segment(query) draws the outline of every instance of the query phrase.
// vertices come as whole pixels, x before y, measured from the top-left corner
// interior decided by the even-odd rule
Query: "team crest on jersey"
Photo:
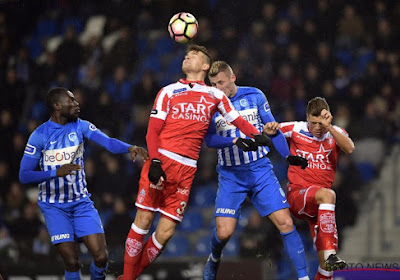
[[[142,189],[139,194],[138,199],[138,200],[141,204],[144,200],[146,193],[144,189]]]
[[[129,256],[132,257],[137,256],[142,250],[142,246],[143,246],[141,242],[137,241],[136,239],[128,238],[127,237],[126,244],[126,250]]]
[[[32,146],[34,145],[27,144],[25,148],[24,154],[25,153],[29,155],[34,155],[36,151],[36,147]]]
[[[68,137],[71,142],[75,142],[76,138],[77,140],[77,134],[75,132],[71,132],[73,133],[68,134]]]
[[[248,104],[247,100],[245,99],[241,99],[239,102],[242,107],[246,107]]]
[[[96,126],[94,124],[90,124],[89,127],[89,129],[93,131],[97,130]]]

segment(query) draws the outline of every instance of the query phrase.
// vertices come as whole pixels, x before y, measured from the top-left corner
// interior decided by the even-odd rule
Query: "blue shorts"
[[[273,166],[268,158],[263,158],[246,165],[230,167],[222,166],[218,166],[217,170],[219,174],[219,187],[217,192],[215,212],[215,216],[238,218],[240,215],[241,205],[248,195],[251,202],[262,217],[267,216],[278,210],[291,207],[287,201],[285,193],[282,189],[273,171]]]
[[[39,201],[38,204],[44,217],[47,228],[53,244],[68,242],[75,242],[75,237],[80,238],[89,235],[99,233],[105,233],[97,210],[94,206],[94,203],[87,197],[75,202],[67,203],[48,203]]]

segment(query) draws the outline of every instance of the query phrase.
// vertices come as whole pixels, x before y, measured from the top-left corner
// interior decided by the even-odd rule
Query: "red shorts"
[[[290,205],[291,205],[290,210],[295,217],[299,219],[308,219],[310,233],[318,251],[322,250],[322,244],[320,244],[320,240],[316,240],[317,229],[318,221],[318,205],[315,199],[315,195],[318,190],[323,187],[319,186],[315,186],[306,187],[298,185],[288,184],[287,199]]]
[[[187,205],[192,184],[195,174],[197,168],[192,164],[191,166],[183,164],[166,156],[161,155],[162,166],[168,179],[158,186],[151,183],[148,178],[148,173],[151,162],[150,160],[146,161],[143,166],[139,183],[139,190],[135,205],[139,208],[151,211],[157,211],[170,218],[178,221],[182,221],[184,212]],[[179,156],[176,157],[185,159]]]

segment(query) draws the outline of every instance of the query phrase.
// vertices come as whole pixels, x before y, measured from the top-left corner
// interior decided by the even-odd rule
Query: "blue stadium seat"
[[[61,31],[62,34],[65,34],[66,29],[68,26],[72,26],[75,28],[76,34],[78,34],[82,32],[83,28],[83,24],[81,20],[77,17],[68,17],[70,18],[65,18],[62,24]]]
[[[193,255],[197,257],[205,257],[209,255],[210,253],[210,247],[211,237],[211,233],[199,237],[195,244]]]
[[[161,68],[161,63],[159,57],[152,55],[150,55],[143,59],[140,65],[140,69],[139,69],[137,74],[140,75],[142,75],[146,70],[150,70],[156,73],[160,72]]]
[[[177,230],[184,232],[193,232],[198,230],[202,228],[204,223],[204,219],[202,214],[200,210],[194,209],[189,209],[185,214],[183,219],[181,223],[177,226]]]
[[[57,35],[58,29],[57,21],[53,19],[46,19],[39,21],[36,26],[35,35],[38,39],[43,39],[47,37],[51,37],[55,35]]]
[[[351,52],[347,50],[341,49],[342,50],[337,50],[336,55],[336,57],[341,63],[347,67],[350,67],[352,65],[353,61],[353,57]]]
[[[358,170],[360,173],[363,183],[366,183],[372,179],[376,176],[376,170],[373,164],[366,162],[360,162],[355,164]]]
[[[240,243],[237,234],[234,234],[225,246],[223,250],[223,256],[228,257],[236,257],[239,255],[240,249]]]
[[[203,185],[197,186],[195,190],[193,192],[192,199],[192,203],[194,203],[194,206],[201,207],[206,207],[213,206],[215,203],[216,194],[217,190],[217,185],[215,184],[206,184],[208,185]]]
[[[174,41],[169,37],[165,36],[158,39],[155,44],[154,51],[153,49],[154,55],[159,55],[159,56],[163,55],[168,54],[173,50],[174,46]]]
[[[188,238],[183,234],[175,234],[172,238],[168,243],[163,251],[163,252],[162,256],[167,257],[182,257],[188,255],[190,252],[190,242]]]

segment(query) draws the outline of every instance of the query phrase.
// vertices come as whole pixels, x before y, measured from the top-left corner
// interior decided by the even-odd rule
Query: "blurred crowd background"
[[[104,0],[73,1],[69,0],[46,1],[0,0],[0,142],[0,272],[25,263],[28,268],[40,270],[41,259],[61,263],[55,254],[37,204],[37,186],[21,185],[18,179],[19,165],[27,139],[34,129],[49,118],[44,100],[47,91],[54,86],[66,87],[73,92],[81,107],[81,118],[89,120],[107,134],[133,144],[145,146],[146,127],[153,101],[160,88],[182,77],[181,64],[186,46],[177,44],[168,37],[167,26],[170,17],[177,12],[186,11],[195,15],[199,22],[199,32],[194,43],[206,46],[214,59],[223,59],[232,65],[237,77],[237,84],[255,86],[264,91],[277,121],[305,120],[306,101],[318,95],[327,99],[334,117],[334,124],[346,129],[357,145],[354,155],[340,157],[337,177],[333,187],[337,193],[337,220],[341,240],[345,238],[342,229],[355,223],[369,180],[378,176],[383,158],[390,153],[392,144],[400,139],[400,2],[379,0],[337,1],[320,0],[300,1],[180,0],[140,0],[136,1]],[[89,190],[102,219],[112,260],[122,262],[124,242],[135,211],[134,206],[142,162],[132,163],[128,157],[113,155],[90,143],[86,145],[85,166]],[[211,230],[215,224],[213,217],[213,201],[217,187],[215,150],[203,147],[187,214],[161,258],[207,256]],[[285,261],[279,234],[269,221],[262,219],[247,203],[236,233],[225,250],[226,257],[270,259],[283,265]],[[286,183],[286,164],[274,150],[270,155],[283,188]],[[298,223],[308,251],[313,254],[307,224]],[[80,246],[80,257],[84,262],[90,255]]]

